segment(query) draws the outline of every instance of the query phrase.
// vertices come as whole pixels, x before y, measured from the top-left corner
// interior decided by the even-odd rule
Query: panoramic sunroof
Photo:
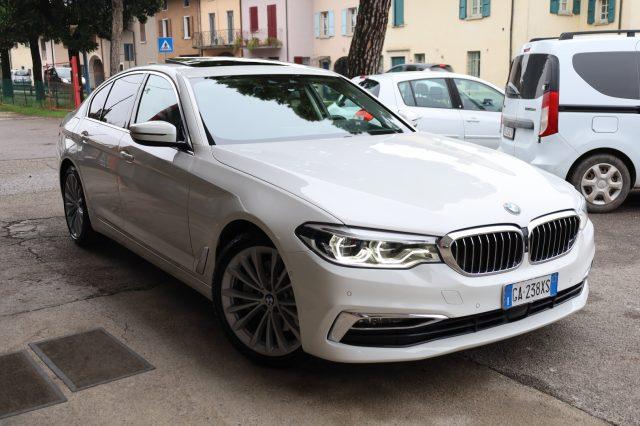
[[[274,62],[273,63],[252,61],[242,61],[231,59],[218,59],[194,57],[180,57],[176,58],[171,58],[166,60],[167,63],[171,63],[194,67],[204,67],[229,66],[271,65],[282,66],[282,64]]]

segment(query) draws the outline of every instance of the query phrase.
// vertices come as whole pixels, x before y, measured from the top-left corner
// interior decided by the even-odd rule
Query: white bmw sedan
[[[59,141],[60,183],[70,237],[80,245],[92,242],[98,233],[116,240],[210,298],[222,326],[232,343],[252,360],[271,364],[286,363],[303,352],[340,362],[379,362],[423,359],[500,340],[545,326],[583,308],[588,296],[588,275],[594,255],[593,226],[586,215],[584,199],[568,183],[502,153],[418,132],[364,90],[330,71],[258,60],[190,58],[171,64],[130,69],[106,81],[62,124]],[[333,114],[328,108],[341,97],[358,106],[351,113]]]

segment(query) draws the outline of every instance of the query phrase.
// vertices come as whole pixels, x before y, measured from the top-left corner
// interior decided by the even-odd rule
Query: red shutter
[[[277,12],[276,5],[272,4],[267,6],[268,29],[268,37],[273,38],[277,38]]]
[[[250,7],[249,11],[250,13],[250,30],[253,34],[254,33],[258,32],[258,10],[257,6],[253,6],[255,7]]]

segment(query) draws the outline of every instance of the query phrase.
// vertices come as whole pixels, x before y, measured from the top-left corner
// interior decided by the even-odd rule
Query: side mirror
[[[174,125],[165,121],[150,121],[146,122],[129,125],[130,134],[133,140],[143,145],[160,146],[172,146],[174,147],[180,145],[177,141],[177,131]]]
[[[421,117],[417,114],[411,111],[405,110],[407,111],[398,111],[398,114],[404,119],[410,123],[416,128]]]

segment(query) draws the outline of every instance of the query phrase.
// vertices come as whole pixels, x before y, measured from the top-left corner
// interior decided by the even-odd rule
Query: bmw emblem
[[[505,209],[505,210],[514,215],[519,215],[521,212],[521,210],[519,206],[514,203],[508,202],[503,205]]]

